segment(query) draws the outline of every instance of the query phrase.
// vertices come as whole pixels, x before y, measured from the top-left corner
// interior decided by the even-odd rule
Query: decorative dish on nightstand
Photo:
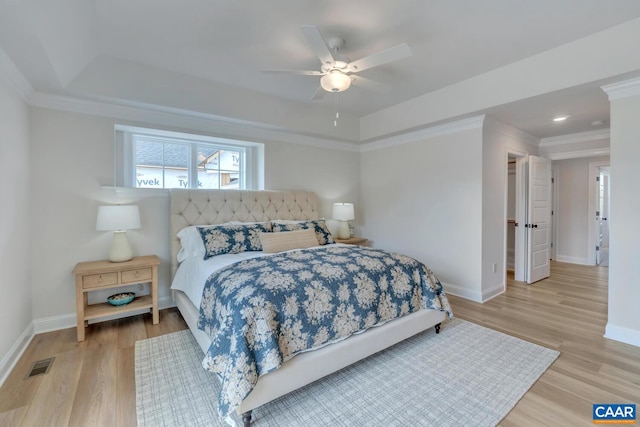
[[[124,293],[120,293],[112,295],[107,298],[107,300],[111,305],[118,306],[125,305],[129,303],[134,300],[135,294],[136,293],[130,292],[126,292]]]

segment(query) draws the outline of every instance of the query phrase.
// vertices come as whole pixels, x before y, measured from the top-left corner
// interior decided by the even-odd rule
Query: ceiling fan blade
[[[314,26],[306,25],[301,26],[301,30],[307,39],[311,47],[314,52],[318,57],[323,65],[328,64],[332,65],[336,62],[332,55],[318,28]]]
[[[412,52],[410,48],[407,44],[402,44],[364,57],[358,60],[352,62],[347,65],[347,70],[354,73],[358,72],[394,61],[410,56]]]
[[[267,74],[289,74],[300,75],[319,76],[323,76],[324,74],[323,72],[317,71],[294,70],[293,70],[261,70],[262,73]]]
[[[311,99],[314,100],[319,100],[324,98],[326,91],[320,86],[319,86],[313,95]]]
[[[359,75],[352,75],[351,77],[354,84],[359,87],[370,90],[380,93],[385,93],[391,90],[389,86],[363,77]]]

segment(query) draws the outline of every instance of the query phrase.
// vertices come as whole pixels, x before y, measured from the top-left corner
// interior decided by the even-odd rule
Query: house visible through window
[[[144,129],[122,127],[123,155],[124,166],[123,175],[124,186],[139,188],[166,188],[215,189],[259,189],[261,180],[256,174],[262,169],[261,163],[262,144],[239,141],[232,141],[210,137]]]

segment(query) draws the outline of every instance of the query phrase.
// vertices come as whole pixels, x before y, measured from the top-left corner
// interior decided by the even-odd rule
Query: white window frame
[[[190,147],[191,155],[189,169],[189,185],[197,184],[197,145],[211,145],[218,149],[236,151],[241,152],[240,165],[240,178],[239,189],[245,189],[260,190],[264,189],[264,144],[255,142],[244,141],[194,134],[122,125],[115,125],[115,187],[120,186],[137,189],[148,189],[140,187],[136,187],[135,140],[140,139],[159,142],[166,142],[174,144],[183,144]]]

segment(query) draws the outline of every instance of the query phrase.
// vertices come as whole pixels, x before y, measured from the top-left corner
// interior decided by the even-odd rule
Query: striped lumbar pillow
[[[262,246],[264,252],[272,253],[295,249],[302,249],[319,245],[314,229],[304,229],[302,230],[284,232],[260,232],[259,236]]]

